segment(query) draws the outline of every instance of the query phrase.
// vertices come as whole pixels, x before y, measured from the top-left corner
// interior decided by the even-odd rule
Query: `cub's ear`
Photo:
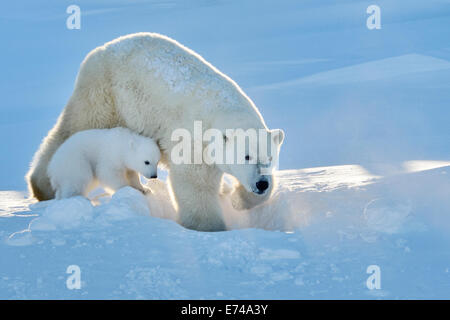
[[[273,142],[277,144],[277,145],[281,145],[283,143],[285,135],[283,130],[281,129],[273,129],[271,132]]]

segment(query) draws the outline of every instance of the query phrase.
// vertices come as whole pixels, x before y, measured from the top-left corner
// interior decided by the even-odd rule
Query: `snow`
[[[357,165],[278,171],[279,187],[270,202],[249,211],[233,212],[228,206],[226,218],[230,231],[216,233],[200,232],[184,229],[175,222],[176,216],[166,202],[169,197],[164,181],[153,181],[149,185],[155,192],[146,196],[128,186],[112,195],[98,195],[93,202],[81,197],[30,204],[21,193],[5,191],[0,193],[2,201],[1,258],[0,298],[4,298],[151,299],[284,298],[355,298],[360,299],[383,298],[448,298],[450,259],[450,218],[449,214],[450,166],[374,178]],[[66,270],[72,264],[81,268],[82,287],[79,291],[65,288]],[[379,265],[382,274],[381,289],[374,292],[365,287],[369,265]],[[421,187],[424,183],[430,187],[424,193]]]
[[[30,229],[35,230],[47,231],[59,229],[71,229],[79,227],[86,221],[92,219],[92,215],[93,209],[90,203],[90,201],[83,197],[74,197],[69,199],[65,199],[51,203],[44,211],[39,219],[34,220]],[[14,236],[9,239],[14,241]],[[39,208],[41,204],[39,202],[37,208]],[[31,209],[33,209],[32,205]]]
[[[274,1],[169,1],[77,1],[82,11],[81,30],[66,30],[66,9],[72,2],[6,2],[0,15],[0,34],[7,45],[2,48],[0,86],[0,265],[0,298],[67,298],[196,299],[267,298],[446,299],[450,298],[450,125],[450,68],[450,5],[448,1],[379,0],[382,20],[380,30],[368,30],[366,9],[373,2],[357,1]],[[187,230],[178,225],[164,181],[152,181],[154,193],[146,197],[130,188],[122,189],[112,196],[96,193],[91,200],[76,198],[36,204],[26,198],[24,176],[38,144],[52,126],[70,96],[80,63],[90,50],[119,36],[136,32],[158,32],[169,36],[197,52],[238,83],[260,110],[269,128],[282,128],[287,135],[280,154],[279,187],[269,202],[248,212],[236,212],[225,197],[222,203],[229,232],[207,233]],[[81,290],[70,290],[66,287],[67,267],[77,264],[81,270]],[[381,289],[370,290],[366,287],[367,267],[378,265],[381,271]]]

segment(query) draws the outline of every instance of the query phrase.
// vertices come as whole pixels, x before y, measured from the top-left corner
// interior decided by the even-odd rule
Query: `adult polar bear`
[[[225,229],[219,200],[223,173],[229,173],[239,181],[231,193],[232,202],[237,209],[249,208],[263,202],[270,196],[274,183],[271,175],[261,176],[261,163],[240,165],[176,164],[171,161],[171,150],[178,142],[171,139],[174,130],[184,128],[193,133],[194,121],[201,121],[203,129],[215,128],[221,130],[226,138],[226,129],[234,128],[264,130],[268,133],[271,143],[275,144],[277,157],[284,135],[282,129],[268,130],[258,110],[237,84],[194,52],[168,37],[152,33],[137,33],[118,38],[90,52],[81,65],[73,93],[54,127],[50,131],[35,155],[27,176],[30,193],[40,201],[55,198],[47,174],[47,166],[56,149],[69,137],[78,131],[97,128],[127,127],[137,133],[155,139],[162,152],[161,162],[169,169],[169,183],[180,222],[184,227],[206,231],[217,231]],[[267,158],[262,162],[267,163]]]

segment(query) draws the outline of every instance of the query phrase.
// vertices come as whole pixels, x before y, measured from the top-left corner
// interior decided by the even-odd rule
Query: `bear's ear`
[[[277,144],[277,145],[281,145],[283,143],[285,135],[283,130],[281,129],[273,129],[271,132],[273,142]]]

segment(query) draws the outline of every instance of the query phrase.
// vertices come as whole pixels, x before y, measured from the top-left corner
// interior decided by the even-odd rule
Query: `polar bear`
[[[48,175],[52,187],[56,194],[56,199],[60,199],[80,195],[87,196],[88,192],[99,184],[109,190],[115,191],[125,186],[131,186],[146,194],[149,190],[140,183],[139,173],[149,179],[157,178],[157,165],[160,159],[160,151],[154,140],[136,134],[127,129],[118,127],[111,129],[95,129],[87,130],[76,133],[66,140],[56,151],[48,165]]]
[[[226,230],[219,201],[222,179],[225,172],[238,180],[230,195],[237,209],[250,208],[266,201],[271,195],[275,182],[270,172],[262,172],[262,168],[277,161],[284,134],[280,129],[269,130],[256,106],[234,81],[219,71],[199,55],[168,37],[153,33],[139,33],[120,37],[91,51],[81,64],[73,93],[56,123],[42,143],[35,155],[27,176],[30,194],[39,200],[51,199],[55,197],[47,173],[47,166],[56,149],[67,139],[78,131],[99,128],[125,127],[137,133],[155,139],[162,153],[161,163],[169,172],[168,177],[169,189],[181,224],[187,228],[204,231],[219,231]],[[196,163],[174,163],[171,158],[171,150],[179,143],[172,138],[174,131],[181,128],[193,133],[194,121],[201,121],[204,130],[215,128],[222,131],[226,146],[232,137],[227,137],[226,129],[261,130],[267,133],[268,139],[275,152],[269,156],[263,154],[255,163],[239,165]],[[252,153],[258,147],[252,144]]]

